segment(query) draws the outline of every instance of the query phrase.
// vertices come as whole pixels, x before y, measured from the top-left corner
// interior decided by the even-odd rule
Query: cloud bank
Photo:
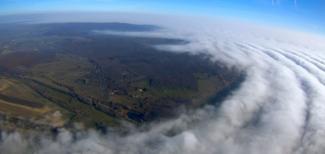
[[[266,27],[259,27],[242,23],[232,23],[224,21],[195,24],[191,22],[175,24],[171,19],[164,23],[150,20],[146,20],[145,24],[149,22],[162,25],[169,29],[160,33],[154,33],[154,35],[182,38],[191,41],[185,45],[158,46],[175,52],[207,53],[212,55],[212,60],[221,61],[232,67],[236,67],[246,72],[247,76],[239,89],[235,91],[217,108],[209,105],[166,122],[153,124],[145,130],[134,129],[132,133],[122,136],[109,132],[106,136],[93,131],[70,132],[65,130],[60,130],[59,135],[55,137],[38,136],[24,137],[18,133],[1,133],[0,152],[5,153],[25,153],[54,154],[58,153],[125,154],[198,154],[280,154],[320,154],[325,153],[325,39],[314,35]],[[178,135],[168,135],[170,131],[179,131]]]

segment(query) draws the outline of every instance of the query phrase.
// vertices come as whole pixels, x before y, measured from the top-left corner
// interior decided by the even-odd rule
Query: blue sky
[[[259,22],[290,26],[313,31],[325,31],[325,0],[0,0],[0,14],[15,13],[38,12],[44,12],[49,11],[53,12],[58,11],[109,11],[148,12],[170,14],[200,15],[209,16],[239,18],[246,20],[253,20]]]

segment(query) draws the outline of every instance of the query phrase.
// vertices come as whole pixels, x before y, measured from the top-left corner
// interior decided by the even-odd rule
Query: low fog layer
[[[211,60],[222,61],[231,67],[235,67],[246,72],[247,76],[240,88],[235,91],[217,108],[212,105],[206,106],[190,113],[185,113],[178,118],[165,122],[152,125],[147,131],[141,131],[134,129],[133,133],[126,136],[119,136],[110,132],[106,135],[102,135],[95,131],[90,130],[74,134],[65,130],[61,130],[57,138],[40,137],[36,139],[32,137],[27,138],[18,133],[2,133],[0,149],[1,153],[25,153],[29,151],[33,153],[49,154],[66,153],[150,154],[154,153],[161,154],[173,153],[178,154],[209,154],[213,153],[224,154],[236,154],[240,153],[247,154],[321,154],[325,152],[325,39],[311,34],[307,34],[266,27],[260,27],[242,23],[220,22],[208,22],[204,24],[193,24],[192,22],[176,24],[171,20],[166,19],[165,23],[153,21],[148,16],[147,20],[135,21],[131,22],[143,22],[157,24],[167,27],[164,31],[154,32],[152,36],[172,37],[181,38],[191,41],[187,45],[160,46],[156,48],[164,48],[174,52],[208,53],[212,56]],[[179,134],[175,136],[166,135],[171,130],[181,130]],[[144,36],[150,36],[150,33],[145,33]],[[142,35],[134,33],[130,35]]]

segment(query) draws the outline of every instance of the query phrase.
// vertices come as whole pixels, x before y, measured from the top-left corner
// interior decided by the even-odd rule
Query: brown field
[[[44,105],[40,103],[34,102],[27,100],[22,99],[10,96],[7,96],[0,93],[0,100],[7,101],[5,102],[10,102],[15,104],[22,105],[34,108],[42,108]]]
[[[0,99],[0,112],[12,115],[13,116],[15,116],[33,118],[41,116],[44,112],[46,112],[45,108],[34,108],[18,104],[10,102],[5,101]]]
[[[0,56],[0,66],[8,70],[11,70],[17,67],[22,66],[27,67],[43,62],[48,61],[51,59],[50,57],[43,54],[32,52],[11,52],[13,53],[8,53]]]

